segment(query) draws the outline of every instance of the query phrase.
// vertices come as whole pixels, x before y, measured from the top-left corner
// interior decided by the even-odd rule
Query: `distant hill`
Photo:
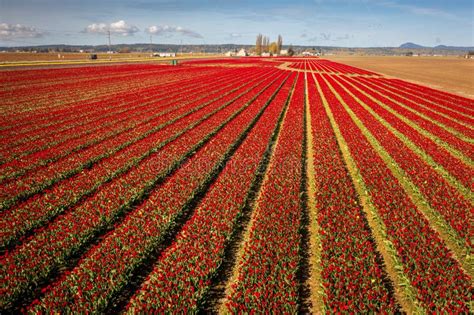
[[[474,47],[470,46],[462,47],[464,46],[454,46],[438,45],[434,47],[429,47],[416,44],[411,42],[407,42],[399,46],[399,48],[404,49],[429,49],[440,50],[461,51],[467,51],[474,50]]]
[[[399,46],[399,48],[406,49],[413,49],[426,48],[426,47],[410,42],[406,42],[408,43],[405,43]]]
[[[473,46],[467,47],[453,46],[437,45],[439,46],[435,46],[434,49],[449,50],[466,51],[470,51],[474,50],[474,48]]]

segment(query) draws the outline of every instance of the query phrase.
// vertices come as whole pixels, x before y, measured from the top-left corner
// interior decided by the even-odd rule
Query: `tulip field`
[[[187,60],[176,66],[149,63],[57,68],[0,70],[0,179],[1,313],[68,314],[115,313],[245,313],[402,313],[417,314],[438,313],[465,314],[474,312],[474,100],[321,58],[247,58]]]

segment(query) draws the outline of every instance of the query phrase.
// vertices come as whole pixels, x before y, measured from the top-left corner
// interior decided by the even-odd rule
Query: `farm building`
[[[172,52],[156,52],[158,53],[153,53],[153,56],[158,57],[176,57],[176,53]]]
[[[241,49],[237,52],[236,56],[243,57],[248,56],[248,52],[244,49],[243,48]]]

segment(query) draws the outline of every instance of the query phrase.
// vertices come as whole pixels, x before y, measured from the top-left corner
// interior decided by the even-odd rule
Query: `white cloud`
[[[242,37],[242,34],[238,33],[231,33],[230,36],[232,38],[238,38]]]
[[[0,39],[5,40],[10,40],[20,38],[38,38],[44,36],[45,32],[40,31],[33,27],[19,24],[14,24],[0,23]]]
[[[85,33],[108,34],[109,30],[111,34],[116,34],[126,36],[131,36],[140,31],[136,26],[127,24],[124,20],[120,20],[109,24],[101,23],[94,23],[87,26],[84,30]]]
[[[85,34],[86,33],[96,33],[103,34],[108,32],[108,28],[107,24],[103,23],[99,23],[99,24],[94,23],[89,25],[84,29]]]
[[[204,37],[200,34],[194,31],[178,26],[161,25],[159,26],[151,26],[147,28],[146,32],[153,35],[164,36],[169,36],[175,34],[191,37],[196,38],[202,38]]]

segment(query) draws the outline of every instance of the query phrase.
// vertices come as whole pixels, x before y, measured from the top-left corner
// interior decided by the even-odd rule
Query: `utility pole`
[[[150,33],[150,51],[153,52],[153,45],[152,36]]]
[[[111,34],[110,30],[107,31],[108,41],[108,50],[111,51]]]

